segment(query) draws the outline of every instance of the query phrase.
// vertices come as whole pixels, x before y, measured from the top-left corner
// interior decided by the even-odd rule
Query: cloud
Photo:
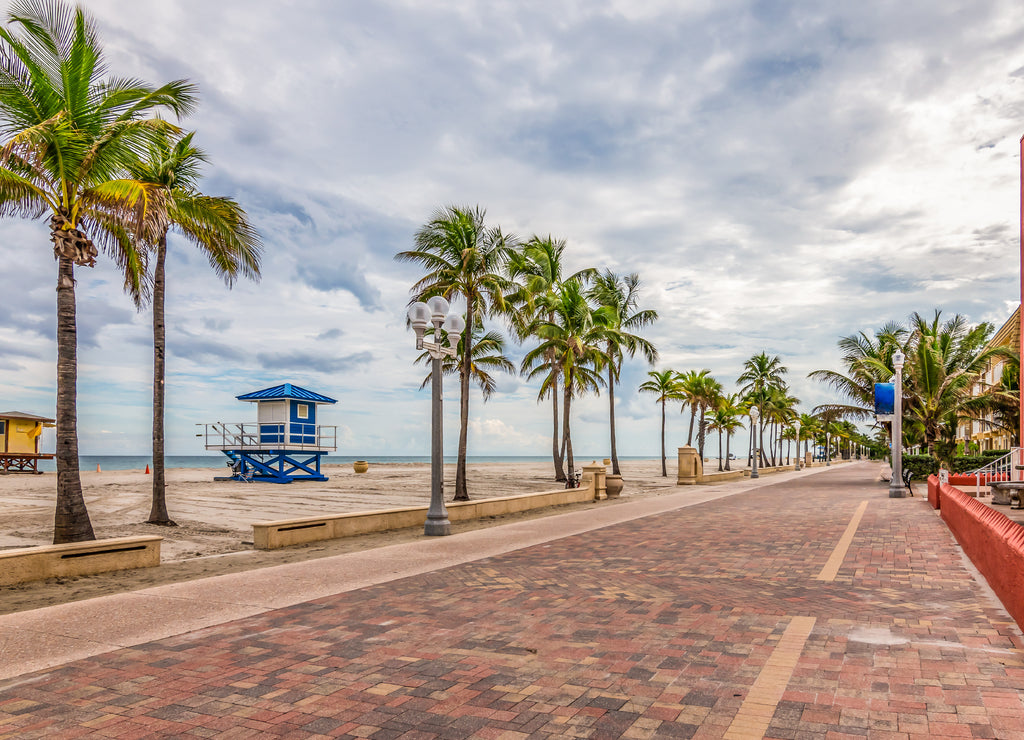
[[[326,374],[344,372],[369,363],[373,361],[373,354],[369,352],[361,352],[343,357],[334,357],[312,352],[287,352],[285,353],[258,353],[256,358],[261,367],[268,370],[286,370],[298,372],[307,372],[311,370]]]

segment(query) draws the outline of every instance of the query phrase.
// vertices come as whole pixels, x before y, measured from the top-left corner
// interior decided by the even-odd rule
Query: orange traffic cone
[[[149,475],[150,473],[150,469],[148,464],[146,465],[145,474]]]

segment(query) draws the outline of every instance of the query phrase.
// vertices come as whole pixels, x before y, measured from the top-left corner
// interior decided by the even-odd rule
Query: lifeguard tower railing
[[[337,437],[337,426],[322,426],[297,422],[269,423],[219,423],[197,424],[203,430],[196,436],[204,438],[205,448],[209,450],[234,451],[289,450],[319,452],[333,451],[337,449],[336,441]]]

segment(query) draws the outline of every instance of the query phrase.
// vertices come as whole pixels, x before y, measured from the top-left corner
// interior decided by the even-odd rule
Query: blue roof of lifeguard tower
[[[337,400],[305,389],[290,383],[286,383],[235,397],[239,400],[250,401],[260,401],[290,399],[296,399],[325,404],[336,404]]]

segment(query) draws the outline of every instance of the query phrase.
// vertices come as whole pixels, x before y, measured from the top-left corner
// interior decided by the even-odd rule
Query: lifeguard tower
[[[336,449],[336,426],[322,426],[316,424],[317,406],[327,404],[336,404],[336,400],[288,383],[284,384],[238,396],[238,400],[257,403],[257,419],[255,423],[218,423],[196,425],[205,428],[199,436],[205,437],[206,450],[220,450],[228,457],[232,472],[231,476],[214,478],[220,480],[257,481],[277,483],[290,483],[297,480],[316,481],[329,480],[321,472],[321,457]]]
[[[38,469],[38,461],[53,459],[54,454],[40,454],[39,449],[39,441],[43,428],[54,426],[54,419],[16,411],[0,412],[0,473],[19,473],[42,474]]]

